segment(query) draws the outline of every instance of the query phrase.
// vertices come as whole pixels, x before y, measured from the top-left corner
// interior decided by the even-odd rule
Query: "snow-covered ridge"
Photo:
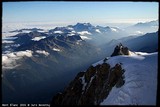
[[[89,39],[87,40],[92,39],[86,36],[79,36],[84,40]]]
[[[83,84],[82,90],[84,91],[87,84],[85,81],[84,75],[83,77],[80,77],[80,78],[82,82],[82,86]],[[83,95],[83,92],[82,93]]]
[[[74,36],[76,34],[72,33],[68,33],[70,34],[67,34],[67,36]]]
[[[136,53],[135,55],[127,56],[126,55],[116,56],[109,59],[107,61],[111,66],[115,66],[115,64],[120,63],[122,63],[122,68],[126,71],[124,72],[125,78],[125,84],[121,87],[119,88],[113,87],[107,98],[102,102],[101,101],[101,105],[156,105],[157,87],[157,75],[158,63],[157,65],[158,58],[158,54],[157,52],[153,53],[148,53],[138,52],[134,52]]]
[[[110,29],[113,31],[118,32],[117,29],[113,28]]]
[[[94,30],[99,33],[101,33],[99,29]]]
[[[75,78],[69,85],[61,94],[57,94],[53,99],[52,105],[56,105],[72,105],[70,104],[77,105],[89,105],[87,104],[94,105],[156,105],[157,80],[157,60],[158,62],[157,56],[157,52],[153,53],[133,52],[129,52],[132,54],[126,55],[120,55],[111,57],[107,57],[103,60],[101,60],[89,67],[86,71],[82,72],[79,72]]]

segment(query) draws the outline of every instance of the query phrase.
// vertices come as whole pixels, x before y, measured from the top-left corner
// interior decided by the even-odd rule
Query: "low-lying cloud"
[[[46,56],[50,55],[49,54],[49,53],[43,50],[36,50],[36,53],[42,54]]]
[[[83,31],[79,32],[76,32],[81,35],[87,35],[85,34],[91,35],[91,33],[87,31]]]
[[[3,40],[2,43],[14,43],[14,41]]]
[[[32,53],[34,53],[30,50],[27,50],[25,51],[13,52],[5,54],[2,54],[2,68],[11,69],[12,69],[18,66],[19,65],[21,65],[17,63],[17,59],[18,60],[24,57],[24,56],[27,57],[32,57]]]

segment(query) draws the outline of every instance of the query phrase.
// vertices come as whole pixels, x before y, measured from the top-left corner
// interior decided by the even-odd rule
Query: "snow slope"
[[[127,56],[123,55],[124,56],[118,56],[112,57],[106,61],[111,65],[111,67],[115,66],[115,64],[120,63],[122,63],[122,67],[125,71],[124,74],[125,84],[121,87],[119,88],[113,87],[107,98],[103,100],[100,105],[156,105],[157,79],[158,63],[158,52],[153,53],[149,53],[135,52],[136,53],[132,53],[131,56]]]

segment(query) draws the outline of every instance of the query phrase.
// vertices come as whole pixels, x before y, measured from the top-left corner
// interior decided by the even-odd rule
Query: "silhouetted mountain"
[[[125,48],[121,43],[115,47],[114,51],[111,56],[112,58],[112,56],[123,55],[129,55],[129,50],[126,46]]]
[[[158,20],[154,20],[156,21],[152,21],[143,23],[141,22],[134,25],[136,27],[146,27],[150,26],[148,27],[154,26],[158,26]]]
[[[128,46],[128,48],[134,51],[149,52],[157,52],[158,46],[158,32],[153,32],[155,33],[147,33],[144,35],[131,39],[122,43],[127,46]]]
[[[145,22],[143,23],[141,22],[136,24],[128,27],[126,28],[125,29],[126,33],[127,31],[128,33],[133,35],[133,34],[137,35],[138,34],[142,35],[146,33],[149,33],[158,31],[159,27],[158,22],[158,20],[154,20],[156,21]]]
[[[150,53],[151,52],[157,52],[158,46],[158,32],[153,32],[155,33],[148,33],[141,36],[132,36],[126,37],[119,39],[114,39],[104,45],[103,46],[102,50],[105,50],[105,53],[108,54],[113,54],[111,53],[115,50],[111,47],[116,47],[117,44],[121,43],[126,46],[132,51],[148,52]]]

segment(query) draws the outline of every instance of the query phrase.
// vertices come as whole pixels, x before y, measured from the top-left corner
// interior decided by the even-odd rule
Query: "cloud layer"
[[[49,54],[49,53],[43,50],[36,50],[36,53],[42,54],[46,56],[50,55]]]
[[[25,50],[27,51],[12,52],[13,53],[2,54],[2,68],[11,69],[16,67],[20,64],[17,63],[17,59],[18,60],[24,57],[24,56],[27,57],[32,57],[32,53],[34,53],[30,50]]]

